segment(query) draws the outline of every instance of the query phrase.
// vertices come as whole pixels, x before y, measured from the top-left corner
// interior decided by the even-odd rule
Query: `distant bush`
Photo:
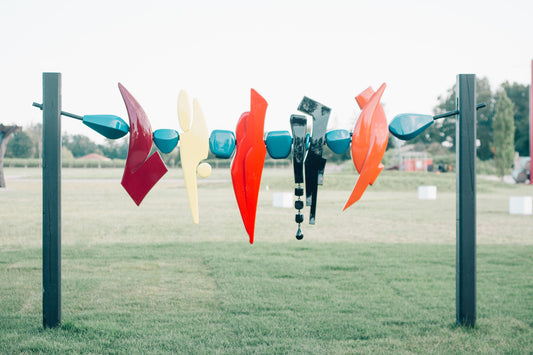
[[[228,168],[232,165],[231,164],[232,159],[208,159],[203,162],[205,162],[210,164],[212,168],[217,169],[224,168]]]
[[[64,159],[66,160],[62,160],[62,167],[65,168],[121,168],[125,166],[125,160],[119,159],[115,159],[110,161],[88,160]],[[33,168],[42,166],[42,160],[30,158],[26,159],[16,158],[4,158],[4,167],[11,168],[11,167],[24,168]]]
[[[485,160],[483,161],[476,157],[476,173],[486,175],[496,175],[496,168],[493,159]],[[444,155],[434,155],[433,160],[434,166],[438,167],[440,165],[447,165],[452,167],[452,171],[455,171],[456,163],[456,154],[446,154]]]
[[[23,158],[4,158],[4,167],[6,167],[11,168],[9,167],[28,168],[40,167],[42,166],[41,159]]]
[[[73,159],[69,160],[62,160],[62,168],[120,168],[125,166],[125,160],[121,159],[114,159],[110,161],[94,160],[82,160]]]
[[[31,138],[25,131],[20,131],[15,133],[12,139],[9,140],[5,154],[5,157],[14,158],[20,158],[22,159],[31,157],[34,153],[34,147]]]
[[[434,155],[433,158],[433,165],[438,167],[438,165],[447,165],[452,166],[452,169],[455,170],[456,159],[456,155],[454,154],[442,154],[440,155]]]
[[[495,163],[493,159],[491,159],[483,161],[478,158],[477,160],[476,158],[476,172],[477,174],[488,175],[497,175],[497,171]]]
[[[292,166],[292,162],[289,158],[285,159],[274,159],[266,158],[264,165],[264,168],[287,168]],[[215,159],[209,159],[202,161],[210,164],[212,168],[216,169],[227,168],[231,167],[232,158],[230,159],[219,159],[213,158]]]

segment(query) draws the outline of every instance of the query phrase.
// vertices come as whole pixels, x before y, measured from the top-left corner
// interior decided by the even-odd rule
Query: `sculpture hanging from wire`
[[[161,153],[169,154],[179,145],[181,162],[193,222],[199,224],[197,184],[196,176],[207,177],[211,172],[210,164],[201,162],[207,158],[209,149],[217,158],[227,159],[233,157],[231,165],[231,177],[236,200],[250,243],[254,242],[255,224],[261,179],[266,153],[273,159],[285,159],[292,153],[295,187],[295,207],[297,211],[295,221],[298,225],[296,236],[299,240],[304,237],[300,226],[304,221],[304,204],[309,207],[309,224],[315,224],[317,203],[318,186],[323,185],[326,160],[323,156],[323,148],[326,143],[334,153],[343,154],[351,146],[353,162],[360,176],[344,208],[345,210],[361,198],[368,184],[372,185],[383,168],[381,161],[387,145],[388,135],[387,123],[380,100],[385,88],[385,83],[375,93],[370,87],[355,98],[362,111],[352,133],[343,129],[327,131],[328,120],[331,112],[330,108],[308,97],[304,97],[297,109],[312,118],[312,133],[307,133],[308,121],[305,115],[290,115],[291,134],[287,131],[273,131],[264,136],[264,126],[268,102],[256,91],[252,89],[250,110],[242,114],[237,123],[235,133],[227,130],[215,130],[209,135],[205,119],[198,100],[193,100],[192,121],[189,99],[185,91],[180,92],[178,98],[178,121],[181,128],[181,133],[174,129],[159,129],[153,132],[148,117],[139,103],[120,82],[118,86],[128,113],[129,125],[120,117],[113,115],[87,115],[81,116],[61,111],[62,115],[77,119],[108,139],[118,139],[130,133],[128,154],[121,184],[136,204],[140,205],[149,192],[168,170],[158,151],[150,154],[153,143]],[[42,104],[32,104],[42,109]]]

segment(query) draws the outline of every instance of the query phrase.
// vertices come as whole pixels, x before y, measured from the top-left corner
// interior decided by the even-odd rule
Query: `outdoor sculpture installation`
[[[80,116],[61,111],[61,73],[43,73],[43,104],[33,103],[43,111],[43,327],[58,327],[61,319],[61,114],[78,119],[106,137],[114,140],[131,131],[128,155],[122,183],[138,206],[148,192],[168,170],[157,153],[150,155],[152,141],[164,152],[171,152],[178,143],[179,135],[176,131],[162,130],[152,133],[148,119],[140,105],[123,86],[118,84],[129,115],[131,129],[117,116],[104,115]],[[398,115],[389,127],[391,133],[402,139],[411,139],[431,125],[434,119],[457,115],[457,180],[456,322],[461,325],[474,326],[476,319],[476,190],[475,175],[476,111],[485,104],[476,105],[475,86],[475,74],[459,74],[457,78],[457,110],[436,116],[409,114]],[[306,118],[302,116],[290,116],[294,139],[286,132],[276,132],[267,136],[266,142],[261,141],[267,104],[261,96],[252,90],[251,111],[242,115],[237,126],[238,151],[232,165],[232,175],[239,206],[252,244],[257,204],[257,197],[266,150],[275,159],[288,157],[292,144],[297,200],[294,205],[298,211],[296,221],[299,225],[297,239],[304,237],[299,227],[304,217],[300,212],[303,207],[301,184],[303,180],[302,164],[307,144],[305,137]],[[351,140],[354,165],[361,174],[344,209],[358,200],[368,184],[372,184],[383,168],[381,161],[387,142],[384,114],[379,102],[385,87],[384,83],[375,94],[369,88],[356,98],[363,110],[360,120],[356,123]],[[305,160],[306,178],[310,180],[306,200],[311,202],[310,222],[314,222],[317,186],[322,183],[325,164],[321,145],[326,144],[336,153],[343,153],[350,144],[349,132],[342,130],[325,132],[330,109],[305,97],[298,110],[312,115],[314,122],[318,121],[309,144],[310,152]],[[191,147],[197,144],[199,152],[186,164],[191,172],[205,155],[206,129],[199,106],[195,104],[197,124],[189,129],[189,106],[182,106],[185,114],[179,123],[194,143],[185,143]],[[216,157],[230,158],[237,143],[233,132],[214,130],[208,143]],[[201,175],[208,175],[210,168],[205,167],[197,169]]]
[[[307,117],[302,115],[292,115],[290,119],[292,135],[287,131],[271,131],[264,138],[264,126],[267,104],[264,98],[252,89],[250,111],[243,113],[238,121],[235,134],[231,131],[214,130],[209,137],[203,113],[197,99],[193,100],[192,123],[189,98],[183,90],[178,95],[178,120],[182,131],[181,135],[175,129],[160,129],[153,132],[146,114],[140,105],[124,86],[119,83],[119,89],[124,100],[130,123],[130,127],[117,115],[90,115],[80,116],[61,111],[62,115],[78,119],[91,128],[110,139],[117,139],[130,132],[129,148],[122,183],[127,192],[138,206],[151,189],[168,170],[157,151],[150,155],[152,143],[163,153],[170,153],[180,143],[180,155],[193,223],[199,223],[198,199],[196,174],[204,178],[211,174],[210,164],[200,162],[207,158],[209,148],[216,157],[226,159],[234,156],[231,165],[231,176],[236,200],[250,243],[254,242],[255,224],[262,171],[267,151],[273,159],[286,159],[292,150],[296,200],[294,204],[297,211],[295,221],[298,225],[296,239],[303,239],[301,224],[304,220],[302,197],[305,193],[305,205],[310,207],[309,224],[316,224],[316,214],[318,186],[323,184],[326,159],[322,156],[325,143],[334,153],[342,154],[351,146],[353,162],[360,175],[344,210],[359,200],[368,185],[372,185],[383,168],[381,162],[388,140],[387,123],[380,100],[385,88],[384,83],[375,94],[370,87],[355,98],[362,112],[352,134],[344,128],[326,132],[331,108],[305,96],[298,106],[298,110],[312,117],[312,135],[307,134]],[[33,104],[42,109],[42,104]]]

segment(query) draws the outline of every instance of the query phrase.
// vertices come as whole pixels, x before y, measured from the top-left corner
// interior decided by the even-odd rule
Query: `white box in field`
[[[533,214],[533,197],[529,196],[511,196],[509,200],[509,214],[516,214],[529,215]]]
[[[435,186],[430,185],[428,186],[419,186],[418,189],[418,199],[425,200],[435,200],[437,197],[437,187]]]
[[[293,206],[293,195],[289,192],[274,192],[273,195],[273,207],[292,208]]]

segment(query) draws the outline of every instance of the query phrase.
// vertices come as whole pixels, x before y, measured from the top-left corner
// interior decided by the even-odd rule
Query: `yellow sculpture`
[[[203,113],[197,99],[193,99],[193,111],[194,119],[191,126],[191,110],[187,93],[181,89],[178,98],[178,119],[180,127],[184,131],[180,135],[180,153],[181,163],[191,211],[194,223],[198,225],[199,221],[197,184],[196,174],[202,177],[206,177],[210,175],[211,171],[211,166],[207,163],[199,163],[208,157],[209,143],[209,134]]]

